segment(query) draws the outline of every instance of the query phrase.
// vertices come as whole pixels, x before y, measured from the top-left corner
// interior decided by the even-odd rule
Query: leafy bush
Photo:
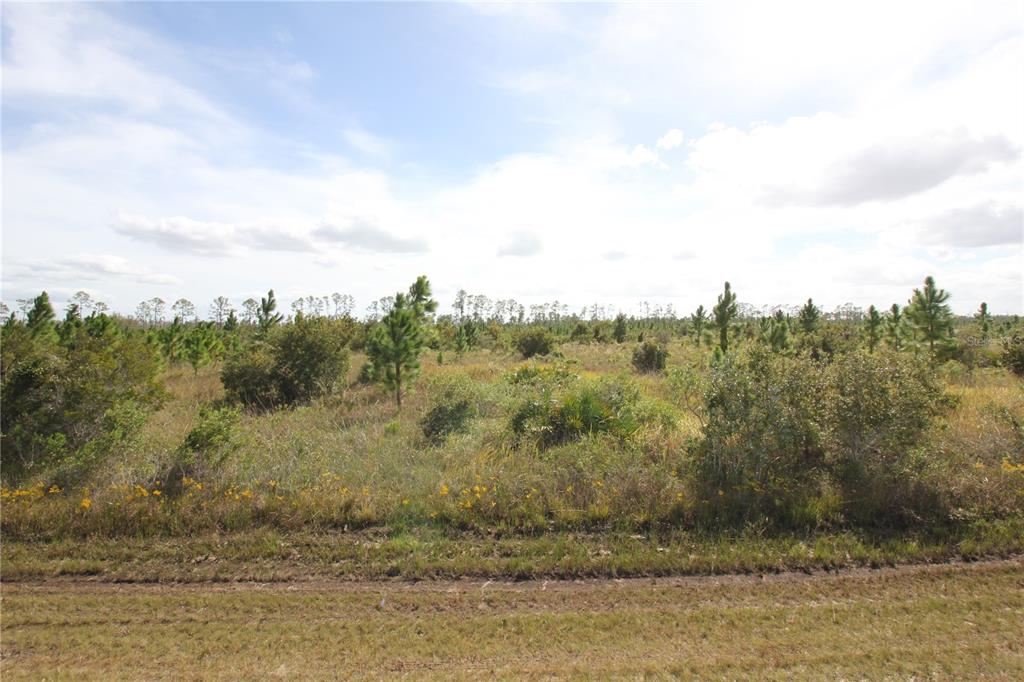
[[[516,348],[522,355],[525,360],[535,356],[541,356],[550,354],[554,345],[554,341],[550,334],[542,328],[535,327],[522,332],[516,339],[515,344]]]
[[[1015,332],[1010,336],[1003,339],[1002,343],[1003,349],[1001,357],[1001,363],[1019,377],[1024,377],[1024,335],[1020,332]]]
[[[440,445],[451,433],[462,433],[466,431],[469,421],[478,414],[479,389],[477,384],[464,375],[441,375],[433,380],[428,390],[432,397],[429,407],[420,421],[421,428],[428,441],[435,445]]]
[[[223,384],[230,400],[254,407],[267,409],[280,405],[289,405],[304,402],[333,393],[348,371],[349,358],[344,335],[340,333],[333,321],[322,318],[300,318],[291,325],[271,327],[265,339],[246,351],[235,355],[226,362],[221,374]]]
[[[705,522],[735,526],[762,521],[791,526],[818,522],[811,510],[826,491],[823,482],[822,422],[821,397],[824,385],[823,373],[819,364],[809,358],[777,356],[759,347],[738,357],[726,356],[712,370],[704,395],[705,424],[695,463],[694,480],[701,503],[699,511]]]
[[[608,434],[625,439],[633,435],[639,427],[636,411],[640,397],[638,388],[630,382],[615,378],[605,378],[597,381],[584,382],[574,387],[566,389],[556,396],[551,385],[541,385],[538,391],[520,402],[511,413],[510,428],[518,443],[527,438],[534,440],[541,449],[577,440],[593,434]]]
[[[655,342],[648,341],[643,343],[634,349],[632,359],[633,366],[638,372],[647,373],[663,372],[665,368],[668,355],[668,351]]]
[[[56,335],[34,334],[21,323],[4,326],[0,360],[2,415],[2,461],[5,478],[12,480],[59,463],[67,472],[93,465],[117,443],[125,441],[145,420],[145,415],[161,403],[165,394],[158,382],[159,360],[140,334],[129,333],[114,325],[90,324],[71,329],[58,344]],[[106,447],[95,445],[100,440]]]
[[[250,348],[228,358],[221,371],[221,379],[229,400],[249,406],[264,409],[271,409],[282,402],[280,396],[275,364],[274,349],[267,343],[258,342]]]
[[[181,491],[185,478],[205,478],[223,462],[226,457],[240,447],[238,425],[240,414],[237,409],[228,407],[214,408],[204,407],[200,409],[197,423],[190,431],[177,451],[169,471],[162,475],[165,481],[164,488],[170,495]]]
[[[924,433],[934,419],[949,403],[938,383],[935,372],[923,361],[912,356],[887,352],[870,353],[862,350],[835,358],[829,369],[828,418],[829,460],[837,481],[843,491],[845,512],[850,521],[872,524],[902,524],[941,513],[940,505],[934,491],[929,491],[922,481],[925,459],[915,455]]]

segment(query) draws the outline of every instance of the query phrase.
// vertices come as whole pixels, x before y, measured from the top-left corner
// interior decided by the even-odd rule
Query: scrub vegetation
[[[974,317],[957,318],[948,309],[948,295],[929,277],[904,306],[860,311],[848,306],[826,314],[810,300],[798,308],[759,312],[741,304],[728,283],[714,305],[685,316],[648,306],[641,317],[614,316],[597,306],[572,316],[559,304],[532,307],[460,293],[451,314],[440,315],[425,276],[406,291],[378,302],[364,320],[352,317],[349,297],[309,297],[284,318],[272,291],[237,314],[218,297],[215,320],[163,319],[159,300],[143,303],[136,319],[110,316],[82,297],[58,320],[45,293],[3,325],[2,523],[5,577],[91,570],[90,543],[123,542],[145,555],[141,539],[193,546],[198,538],[304,537],[384,537],[400,558],[367,552],[365,572],[375,575],[644,575],[707,570],[708,563],[688,557],[714,546],[747,547],[744,559],[719,563],[717,570],[802,566],[808,552],[770,561],[777,549],[822,542],[861,547],[846,558],[822,558],[815,567],[1020,552],[1019,526],[1024,508],[1024,393],[1020,371],[1022,325],[1018,318],[993,317],[983,304]],[[562,562],[528,558],[546,541],[567,543]],[[345,558],[343,574],[358,575],[358,554]],[[195,311],[191,303],[179,301],[175,311]],[[524,562],[499,561],[520,551]],[[628,550],[631,535],[645,540]],[[107,562],[99,573],[120,571]]]

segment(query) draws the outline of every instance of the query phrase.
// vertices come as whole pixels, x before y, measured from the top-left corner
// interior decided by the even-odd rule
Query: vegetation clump
[[[268,327],[263,338],[256,341],[251,348],[237,353],[226,361],[221,372],[221,379],[229,400],[251,407],[266,409],[306,402],[334,392],[339,388],[349,368],[349,356],[344,335],[340,333],[337,324],[325,318],[307,318],[300,315],[291,325],[273,325]]]
[[[545,356],[550,354],[554,346],[554,341],[549,332],[542,328],[538,327],[534,327],[523,332],[518,335],[515,341],[515,346],[524,359],[529,359],[536,356]]]
[[[632,357],[632,365],[637,372],[644,373],[655,373],[664,372],[668,356],[668,351],[664,347],[657,343],[652,341],[645,341],[634,349]]]

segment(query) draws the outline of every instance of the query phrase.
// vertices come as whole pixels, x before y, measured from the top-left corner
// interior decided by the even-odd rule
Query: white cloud
[[[500,257],[510,256],[517,257],[527,257],[534,256],[540,253],[542,249],[542,243],[539,237],[532,233],[525,231],[519,231],[512,234],[504,244],[498,249],[497,254]]]
[[[394,150],[394,143],[360,128],[350,128],[343,131],[343,135],[348,144],[368,157],[379,160],[388,160],[392,157]]]
[[[44,283],[55,282],[103,281],[113,277],[143,284],[168,285],[178,284],[181,280],[175,276],[154,271],[149,268],[129,261],[122,257],[106,254],[83,254],[65,258],[31,261],[18,268],[23,274],[31,276]]]
[[[421,239],[399,237],[373,225],[367,224],[356,224],[343,228],[325,224],[314,231],[314,235],[321,240],[340,244],[361,251],[371,253],[422,253],[428,250],[426,243]]]
[[[661,138],[659,138],[656,145],[658,149],[670,150],[680,146],[684,139],[683,133],[679,128],[674,128],[665,133]]]

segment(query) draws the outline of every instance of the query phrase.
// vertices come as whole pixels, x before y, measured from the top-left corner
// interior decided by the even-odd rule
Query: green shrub
[[[863,524],[903,524],[943,514],[937,493],[925,486],[923,473],[928,460],[917,452],[926,429],[949,404],[937,380],[936,374],[924,360],[905,354],[882,352],[871,353],[861,350],[836,358],[828,370],[828,437],[829,461],[834,475],[843,492],[845,513],[849,520]]]
[[[525,360],[535,356],[543,356],[551,353],[554,343],[552,336],[545,330],[539,327],[535,327],[522,332],[516,339],[515,344],[516,348],[522,355]]]
[[[552,385],[542,385],[531,395],[517,404],[511,414],[510,427],[517,443],[527,439],[533,440],[541,449],[581,439],[592,434],[608,434],[621,438],[630,438],[639,427],[636,411],[640,400],[639,390],[632,382],[616,378],[604,378],[599,380],[584,382],[571,388],[564,389],[556,395]]]
[[[159,359],[140,334],[128,333],[113,325],[89,324],[69,331],[59,344],[56,335],[33,334],[23,325],[19,323],[4,326],[0,362],[2,413],[2,463],[5,479],[14,481],[31,472],[38,472],[58,463],[66,473],[94,466],[117,443],[123,442],[145,422],[145,415],[161,403],[166,395],[156,378],[160,368]],[[93,444],[101,440],[105,447]]]
[[[322,318],[299,318],[293,324],[273,327],[264,339],[251,348],[235,355],[227,361],[220,375],[229,399],[251,407],[269,409],[276,406],[302,403],[334,392],[343,380],[349,366],[349,356],[345,345],[346,337],[337,329],[334,321]]]
[[[221,380],[229,400],[251,407],[268,410],[282,403],[279,392],[275,366],[274,350],[269,344],[258,342],[251,347],[228,358],[221,369]]]
[[[449,434],[464,433],[467,429],[470,420],[478,414],[479,389],[477,384],[464,375],[441,375],[432,380],[428,390],[432,397],[431,402],[420,422],[420,426],[427,440],[434,445],[442,444]]]
[[[799,526],[818,522],[809,512],[822,495],[827,494],[823,469],[822,433],[823,429],[822,394],[825,383],[821,366],[810,358],[778,356],[762,348],[755,348],[745,354],[725,357],[713,367],[704,394],[704,428],[694,465],[694,481],[700,503],[698,511],[703,521],[712,525],[741,526],[752,522],[788,526]]]
[[[649,373],[664,372],[668,355],[668,351],[658,344],[650,341],[646,341],[633,350],[632,361],[633,366],[638,372],[645,373]]]
[[[1024,377],[1024,335],[1020,332],[1015,332],[1010,336],[1003,339],[1002,344],[1003,349],[1001,357],[1001,363],[1019,377]]]
[[[197,423],[189,432],[175,454],[175,458],[170,468],[163,476],[165,489],[170,495],[181,491],[184,478],[206,478],[222,464],[226,457],[240,447],[238,424],[241,415],[237,409],[228,407],[215,408],[205,407],[200,409]]]

